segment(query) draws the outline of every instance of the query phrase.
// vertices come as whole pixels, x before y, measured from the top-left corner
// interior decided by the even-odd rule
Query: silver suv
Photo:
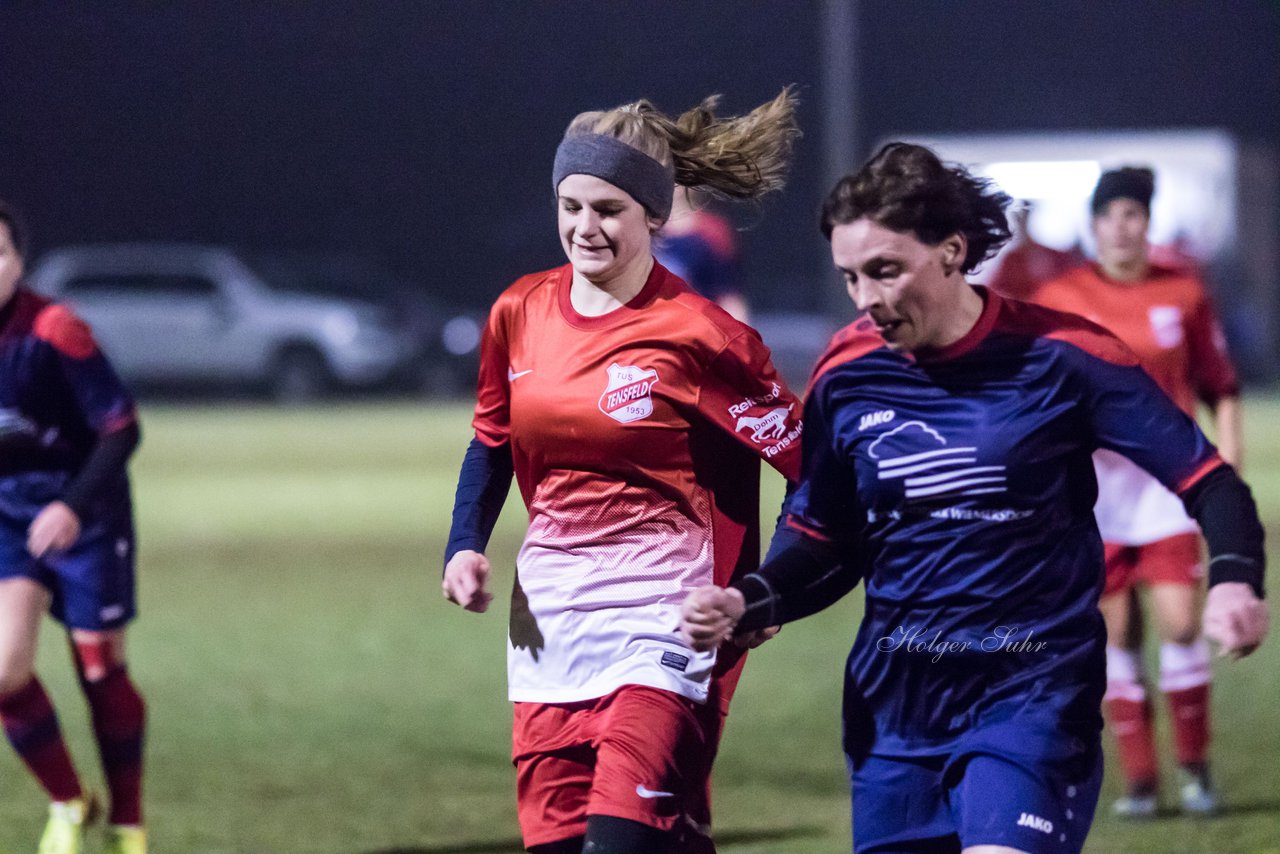
[[[282,402],[311,399],[332,386],[360,387],[384,384],[421,353],[421,342],[411,320],[388,306],[346,295],[307,293],[270,281],[244,257],[225,248],[176,244],[115,244],[59,249],[44,255],[28,277],[34,288],[73,307],[90,325],[120,374],[129,382],[146,385],[205,384],[264,387]]]

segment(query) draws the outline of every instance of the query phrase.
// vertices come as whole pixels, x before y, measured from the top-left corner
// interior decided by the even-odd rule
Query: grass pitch
[[[437,581],[458,463],[469,434],[466,407],[426,403],[284,411],[241,407],[146,410],[144,444],[133,466],[140,538],[141,616],[130,632],[131,668],[151,707],[146,803],[156,854],[295,854],[411,854],[519,851],[509,747],[510,709],[504,699],[506,606],[501,595],[486,616],[467,614],[441,600]],[[842,604],[793,626],[752,656],[730,720],[716,777],[718,837],[724,854],[825,854],[849,850],[847,791],[838,737],[840,671],[860,610],[857,591]],[[1104,810],[1118,790],[1111,772],[1087,850],[1097,852],[1280,852],[1280,636],[1251,660],[1217,668],[1215,768],[1228,811],[1214,820],[1194,821],[1172,815],[1139,825],[1117,823]],[[86,782],[102,789],[86,716],[57,627],[46,623],[39,664]],[[1247,471],[1271,532],[1280,527],[1280,401],[1254,399],[1249,402]],[[9,750],[0,748],[0,852],[34,852],[45,809],[41,794]],[[491,545],[499,594],[507,588],[522,529],[523,509],[510,504]],[[781,482],[768,475],[765,514],[777,507]]]

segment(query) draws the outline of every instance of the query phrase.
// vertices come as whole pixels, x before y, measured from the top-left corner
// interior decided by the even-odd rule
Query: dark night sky
[[[864,5],[866,59],[878,76],[866,81],[864,105],[874,123],[885,131],[926,129],[940,132],[1158,127],[1226,127],[1246,135],[1280,141],[1280,6],[1273,0],[1124,0],[1103,4],[1086,0],[1050,0],[1025,4],[1014,0],[933,0],[898,3],[875,0]]]
[[[646,96],[674,112],[718,91],[733,112],[750,108],[791,82],[800,86],[805,131],[790,190],[739,219],[757,223],[745,236],[752,287],[762,305],[816,308],[828,265],[814,215],[822,194],[819,3],[792,0],[628,2],[438,0],[434,2],[246,2],[142,4],[7,3],[0,7],[0,194],[29,213],[39,249],[76,241],[178,239],[259,247],[357,249],[382,255],[432,288],[481,307],[519,273],[560,263],[548,176],[558,136],[574,113]],[[1268,0],[1125,0],[1104,6],[1084,0],[864,0],[859,18],[863,144],[891,133],[1069,128],[1224,127],[1280,146],[1280,11]]]

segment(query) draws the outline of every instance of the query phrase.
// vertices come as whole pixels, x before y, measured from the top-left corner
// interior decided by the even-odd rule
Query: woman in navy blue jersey
[[[1227,655],[1248,655],[1267,635],[1261,526],[1249,491],[1187,416],[1162,393],[1120,341],[1082,318],[1001,298],[964,278],[1008,240],[1004,195],[917,145],[891,144],[857,173],[841,180],[824,204],[822,227],[854,303],[866,315],[838,334],[814,374],[806,404],[801,485],[790,498],[765,565],[727,589],[708,585],[690,594],[683,609],[683,632],[699,648],[737,633],[794,620],[821,609],[865,579],[867,608],[846,671],[844,722],[856,851],[1079,852],[1092,820],[1102,774],[1099,709],[1105,685],[1105,632],[1097,605],[1103,582],[1103,549],[1092,511],[1097,492],[1091,453],[1102,446],[1127,456],[1177,493],[1205,533],[1211,556],[1205,630]]]
[[[53,802],[39,854],[78,854],[94,804],[80,786],[49,699],[33,670],[39,624],[46,610],[67,627],[100,752],[110,800],[107,854],[145,854],[140,798],[144,703],[125,670],[124,627],[134,615],[134,539],[126,462],[140,439],[134,405],[85,325],[67,309],[23,287],[23,236],[17,217],[0,202],[0,721],[11,744]]]

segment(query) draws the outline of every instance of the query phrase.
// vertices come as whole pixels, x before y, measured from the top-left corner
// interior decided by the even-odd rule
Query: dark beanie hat
[[[1099,179],[1094,191],[1091,202],[1091,210],[1094,215],[1100,214],[1110,202],[1118,198],[1128,198],[1139,202],[1150,214],[1150,205],[1154,190],[1154,172],[1148,167],[1123,167],[1104,172]]]

